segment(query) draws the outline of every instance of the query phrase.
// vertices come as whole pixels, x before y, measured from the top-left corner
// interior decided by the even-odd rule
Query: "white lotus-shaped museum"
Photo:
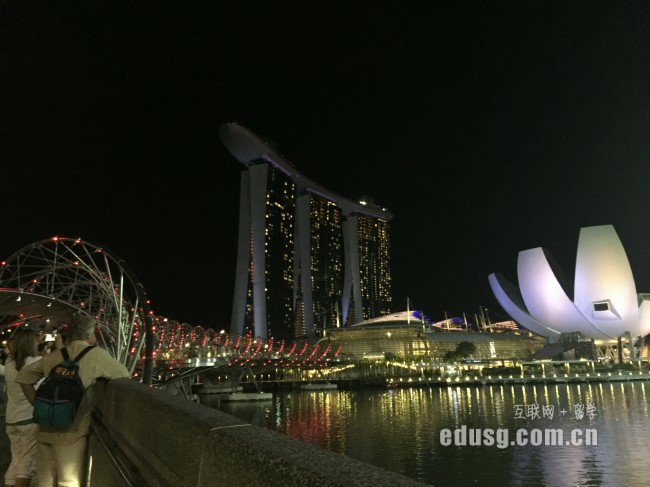
[[[497,272],[490,274],[488,278],[495,297],[506,312],[517,322],[534,333],[555,341],[561,333],[579,332],[588,337],[603,342],[615,340],[629,332],[631,338],[647,335],[650,331],[650,294],[637,294],[633,275],[626,253],[615,230],[611,224],[580,229],[572,297],[568,294],[572,288],[562,278],[558,268],[546,250],[540,247],[519,252],[517,270],[519,289]]]

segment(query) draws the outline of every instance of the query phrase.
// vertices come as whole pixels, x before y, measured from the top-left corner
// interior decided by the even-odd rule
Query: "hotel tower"
[[[367,196],[354,201],[341,197],[305,177],[269,143],[242,126],[231,123],[221,126],[220,135],[225,145],[235,158],[245,166],[241,179],[238,246],[231,328],[231,333],[243,334],[248,331],[263,338],[288,339],[313,336],[315,330],[347,325],[389,313],[391,305],[391,287],[389,222],[393,215],[387,210],[378,206]]]

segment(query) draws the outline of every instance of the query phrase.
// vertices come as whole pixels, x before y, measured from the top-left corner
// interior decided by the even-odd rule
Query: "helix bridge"
[[[232,370],[253,370],[262,371],[280,367],[317,369],[337,360],[340,350],[305,340],[279,341],[246,335],[233,335],[222,330],[192,325],[156,315],[142,284],[126,263],[114,253],[103,247],[77,238],[52,237],[26,246],[0,262],[0,328],[7,330],[19,326],[30,326],[41,334],[50,334],[62,329],[75,320],[92,320],[95,324],[98,344],[129,369],[134,379],[156,387],[167,387],[173,384],[187,392],[188,384],[200,373],[207,371]]]

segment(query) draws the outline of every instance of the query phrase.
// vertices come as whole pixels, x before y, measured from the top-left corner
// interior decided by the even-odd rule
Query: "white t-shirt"
[[[15,366],[15,361],[10,356],[5,363],[5,377],[7,393],[6,424],[12,424],[26,420],[32,419],[33,413],[33,407],[29,402],[24,394],[20,385],[15,380],[18,373]],[[32,363],[36,362],[42,358],[41,356],[31,356],[26,358],[23,368]]]

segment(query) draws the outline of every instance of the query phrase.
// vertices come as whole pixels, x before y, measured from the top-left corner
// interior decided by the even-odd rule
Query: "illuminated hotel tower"
[[[221,126],[220,132],[223,142],[236,159],[248,168],[242,173],[241,184],[238,247],[231,329],[232,334],[250,331],[256,336],[284,339],[313,335],[314,328],[340,326],[389,313],[391,304],[390,246],[388,222],[393,215],[366,196],[357,202],[341,197],[305,177],[270,145],[244,127],[232,123]]]

